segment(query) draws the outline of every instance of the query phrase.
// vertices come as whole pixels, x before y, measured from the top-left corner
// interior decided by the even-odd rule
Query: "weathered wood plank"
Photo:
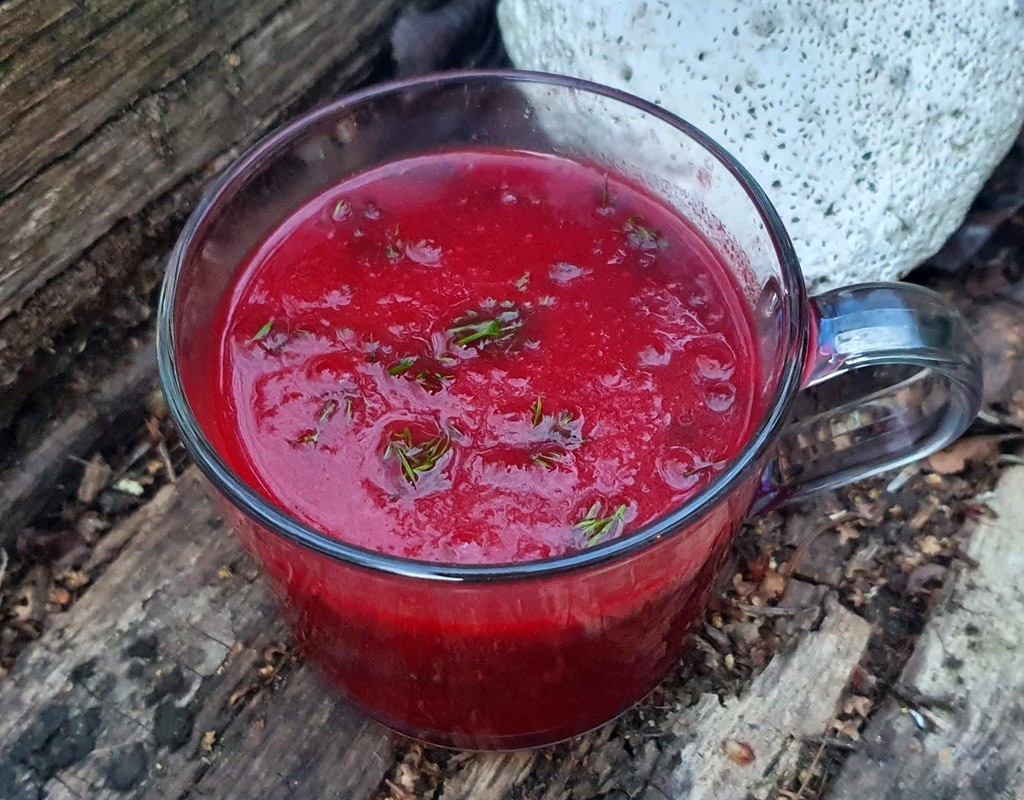
[[[195,67],[161,88],[161,76],[148,75],[154,85],[120,113],[103,124],[66,155],[40,171],[0,204],[0,228],[7,233],[0,245],[0,320],[19,309],[38,288],[70,265],[118,220],[133,214],[187,176],[197,172],[229,144],[250,141],[280,110],[315,83],[333,64],[344,63],[355,73],[375,59],[386,44],[383,34],[401,0],[280,0],[251,33],[236,41],[217,42],[223,30],[193,32],[191,47],[210,51]],[[165,72],[178,57],[170,50],[163,53]],[[225,58],[211,43],[232,44]]]
[[[377,785],[392,762],[390,736],[329,697],[308,666],[298,663],[280,643],[288,639],[250,562],[241,552],[193,468],[125,523],[135,532],[121,553],[79,601],[20,657],[16,671],[0,684],[0,796],[7,800],[52,798],[183,798],[211,796],[260,799],[290,797],[297,787],[313,787],[309,796],[359,799]]]
[[[36,0],[6,0],[0,3],[0,65],[4,64],[16,51],[31,45],[40,37],[48,33],[53,26],[75,9],[76,3],[72,0],[57,0],[40,2]],[[11,31],[20,31],[22,36],[10,36]]]
[[[393,739],[376,724],[360,717],[326,695],[323,686],[310,668],[302,667],[268,703],[247,708],[225,734],[222,753],[195,787],[194,796],[246,800],[287,800],[298,797],[332,800],[359,800],[370,797],[394,762]]]
[[[76,7],[62,19],[58,29],[18,48],[17,42],[34,30],[27,26],[9,26],[0,39],[0,52],[13,46],[0,91],[0,196],[10,194],[46,164],[65,155],[131,101],[180,77],[211,54],[228,52],[235,43],[251,34],[267,16],[279,10],[287,0],[217,0],[205,3],[183,0],[155,3],[142,0],[111,0]],[[50,0],[46,5],[62,7],[63,2]]]
[[[771,796],[775,787],[792,776],[804,739],[826,734],[851,673],[862,657],[870,632],[869,623],[835,603],[829,603],[828,613],[818,631],[806,635],[793,651],[775,657],[742,697],[722,700],[716,695],[704,695],[695,707],[676,709],[657,736],[639,734],[630,741],[614,726],[575,742],[567,755],[550,758],[543,753],[481,754],[464,763],[443,783],[443,800],[496,800],[508,798],[555,800],[580,800],[618,791],[629,797],[659,800],[741,800]],[[751,747],[755,760],[749,764],[738,764],[725,752],[724,741]]]
[[[902,675],[897,698],[889,699],[870,722],[861,749],[847,760],[835,786],[834,800],[859,800],[870,797],[892,800],[998,800],[1024,797],[1024,671],[1022,667],[1024,632],[1024,468],[1014,468],[1003,474],[990,504],[999,517],[981,521],[965,550],[976,566],[964,568],[946,588],[943,601],[926,627]]]
[[[156,388],[155,342],[151,340],[134,353],[126,368],[115,373],[95,388],[91,402],[58,421],[36,447],[22,459],[0,472],[0,547],[9,547],[21,529],[29,524],[48,502],[61,492],[61,484],[75,476],[75,484],[82,468],[72,459],[89,457],[117,431],[123,431],[125,423],[133,417],[139,417],[147,394]]]

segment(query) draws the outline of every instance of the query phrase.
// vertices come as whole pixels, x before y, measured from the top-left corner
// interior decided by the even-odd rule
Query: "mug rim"
[[[792,243],[776,210],[755,180],[731,153],[691,123],[650,102],[620,90],[578,78],[542,72],[507,69],[452,70],[374,84],[304,113],[260,139],[241,155],[207,189],[190,216],[171,253],[158,304],[156,348],[159,374],[168,407],[188,451],[215,488],[251,519],[269,532],[336,561],[398,577],[457,582],[474,582],[546,577],[593,567],[632,556],[653,545],[679,535],[723,501],[747,475],[748,468],[770,449],[802,384],[810,324],[806,287]],[[700,492],[683,504],[623,537],[578,552],[525,562],[465,565],[401,558],[342,542],[298,520],[254,490],[231,469],[205,435],[187,399],[175,355],[175,313],[179,284],[186,262],[206,218],[269,152],[313,125],[374,98],[428,85],[483,83],[492,81],[542,84],[599,95],[633,107],[668,124],[696,142],[724,166],[748,196],[764,224],[782,269],[782,298],[789,321],[782,352],[784,361],[776,390],[758,426],[743,447]]]

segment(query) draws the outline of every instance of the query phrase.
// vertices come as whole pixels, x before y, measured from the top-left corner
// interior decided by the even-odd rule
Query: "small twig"
[[[952,714],[961,710],[954,702],[946,698],[927,695],[915,690],[897,684],[890,688],[890,693],[906,705],[925,710],[936,709]]]
[[[855,512],[847,511],[838,514],[826,520],[818,526],[806,540],[798,546],[789,560],[779,571],[786,577],[790,577],[795,573],[801,559],[811,544],[820,536],[826,532],[842,524],[859,519],[859,517]]]
[[[742,612],[755,616],[772,617],[784,617],[795,616],[810,609],[810,606],[798,607],[760,606],[745,604],[735,604],[735,607]]]
[[[796,795],[795,800],[803,800],[805,788],[806,790],[814,778],[814,769],[819,765],[821,757],[824,752],[826,742],[822,741],[819,746],[817,751],[811,763],[806,770],[809,780],[801,785]],[[824,780],[819,781],[819,790],[816,795],[820,798]]]
[[[981,566],[980,562],[965,552],[958,549],[952,553],[951,557],[956,560],[962,562],[972,569],[977,569]]]
[[[817,743],[823,746],[848,751],[855,751],[859,749],[857,742],[848,741],[832,737],[822,736],[811,736],[809,737],[804,737],[804,741],[811,744]]]
[[[1020,430],[1022,427],[1012,416],[998,413],[991,409],[982,408],[978,413],[977,419],[981,422],[991,426],[1002,427],[1011,427]]]
[[[108,481],[108,484],[113,484],[125,476],[132,467],[148,453],[153,447],[153,443],[148,440],[139,443],[129,455],[128,459],[114,473]]]
[[[167,448],[165,443],[162,439],[157,446],[159,454],[162,460],[165,471],[169,480],[172,484],[176,483],[177,479],[176,473]]]

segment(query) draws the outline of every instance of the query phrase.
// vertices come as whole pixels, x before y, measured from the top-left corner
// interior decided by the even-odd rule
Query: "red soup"
[[[681,505],[707,484],[746,443],[758,418],[754,388],[760,372],[751,316],[728,268],[688,221],[628,179],[593,166],[519,151],[443,152],[392,163],[349,179],[300,208],[251,254],[221,309],[203,422],[219,451],[241,477],[297,519],[345,543],[403,558],[451,564],[505,564],[560,556],[609,542]],[[350,697],[404,732],[452,744],[515,746],[556,738],[601,722],[647,692],[679,650],[735,523],[725,516],[699,525],[673,554],[602,583],[600,568],[572,589],[558,584],[448,587],[444,593],[375,576],[330,574],[292,545],[243,530],[243,535],[261,554],[293,614],[300,639]]]

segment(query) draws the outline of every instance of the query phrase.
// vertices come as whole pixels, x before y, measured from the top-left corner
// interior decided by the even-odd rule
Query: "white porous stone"
[[[1024,0],[857,0],[761,0],[757,2],[668,0],[501,0],[498,12],[505,43],[517,67],[579,76],[629,91],[669,109],[712,135],[747,167],[770,196],[794,240],[808,284],[815,289],[901,276],[934,252],[958,226],[985,179],[1011,146],[1024,119]]]

